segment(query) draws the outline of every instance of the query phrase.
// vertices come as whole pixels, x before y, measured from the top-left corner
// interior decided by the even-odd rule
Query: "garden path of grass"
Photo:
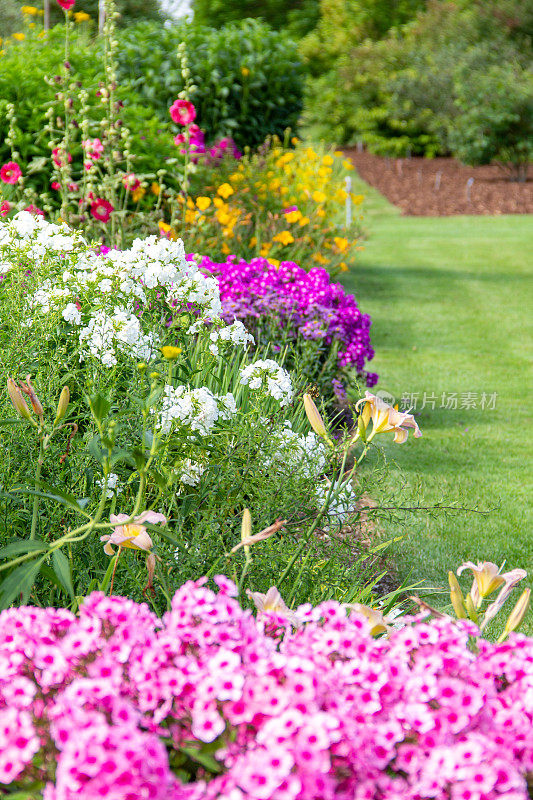
[[[377,354],[370,367],[381,375],[377,389],[390,392],[397,400],[405,393],[418,393],[417,419],[424,434],[420,440],[410,436],[405,446],[386,444],[387,455],[395,460],[391,484],[402,475],[416,492],[416,501],[423,506],[452,501],[469,508],[493,509],[489,515],[454,513],[433,518],[421,513],[410,515],[404,524],[384,521],[382,528],[385,535],[409,532],[396,549],[393,560],[401,578],[424,579],[429,586],[447,586],[446,573],[466,560],[507,561],[507,568],[523,567],[529,571],[529,585],[533,587],[533,534],[528,503],[531,493],[531,356],[533,216],[402,217],[380,194],[355,178],[356,190],[366,194],[365,224],[369,239],[344,283],[357,297],[361,308],[372,316],[372,341]],[[442,393],[477,393],[477,409],[440,409]],[[479,408],[482,393],[497,395],[495,410]],[[435,407],[419,408],[425,392],[437,396]],[[526,630],[533,634],[533,616],[530,612]]]

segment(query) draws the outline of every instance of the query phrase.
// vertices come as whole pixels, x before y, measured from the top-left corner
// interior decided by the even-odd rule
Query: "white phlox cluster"
[[[327,516],[334,526],[340,526],[349,521],[351,517],[357,510],[357,505],[358,497],[354,490],[351,479],[341,484],[339,488],[332,493],[327,512]],[[319,483],[316,487],[316,497],[319,505],[322,506],[325,501],[330,489],[330,481],[326,481]],[[327,529],[327,525],[322,527]]]
[[[306,435],[299,434],[293,430],[291,420],[285,420],[282,428],[269,434],[276,455],[267,457],[266,462],[269,466],[276,466],[280,471],[291,472],[298,470],[299,474],[307,478],[317,478],[324,473],[327,465],[327,450],[324,444],[314,432],[310,432]]]
[[[179,478],[180,483],[192,487],[196,486],[200,483],[201,477],[206,470],[206,466],[188,458],[183,460],[182,462],[175,467],[175,471]]]
[[[119,480],[119,476],[115,473],[110,472],[107,476],[107,481],[105,481],[104,477],[96,478],[94,482],[98,486],[102,489],[104,486],[104,481],[106,488],[106,495],[108,499],[123,492],[123,489],[120,485]]]
[[[215,356],[219,356],[219,343],[230,343],[235,346],[239,345],[245,347],[255,343],[254,337],[249,333],[244,325],[241,321],[236,320],[231,324],[220,328],[216,328],[210,332],[210,339],[212,343],[209,347],[210,352]]]
[[[209,434],[219,420],[228,420],[235,416],[237,412],[236,402],[232,393],[221,396],[215,394],[205,387],[189,389],[184,386],[173,387],[168,385],[165,387],[159,423],[162,433],[169,433],[174,423],[205,436]]]
[[[271,359],[258,360],[240,370],[240,384],[247,385],[253,390],[261,390],[267,393],[279,402],[281,407],[287,405],[291,402],[293,394],[293,389],[290,374],[275,361]]]

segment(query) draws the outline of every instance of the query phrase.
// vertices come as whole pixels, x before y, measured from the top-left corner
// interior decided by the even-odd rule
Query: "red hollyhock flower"
[[[193,104],[189,101],[181,99],[177,99],[169,109],[170,116],[175,123],[183,125],[189,125],[196,117],[196,110]]]
[[[25,210],[35,215],[39,215],[44,217],[45,215],[44,211],[35,206],[35,205],[32,204],[25,208]]]
[[[10,161],[2,166],[0,170],[0,178],[4,183],[9,184],[14,184],[18,181],[22,174],[19,166],[16,162]]]
[[[59,170],[63,165],[62,159],[64,154],[63,149],[58,147],[52,150],[52,157],[55,165]],[[72,155],[69,153],[67,153],[67,160],[69,164],[72,160]]]
[[[75,4],[75,0],[57,0],[58,4],[66,11],[70,10]]]
[[[111,213],[114,209],[111,203],[101,198],[97,198],[90,206],[90,211],[93,217],[98,220],[105,223],[109,221]]]
[[[6,216],[9,212],[11,208],[11,206],[9,202],[5,201],[1,204],[0,209],[0,215],[2,216]]]

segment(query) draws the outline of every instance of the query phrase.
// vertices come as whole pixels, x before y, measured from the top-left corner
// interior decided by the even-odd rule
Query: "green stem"
[[[30,536],[30,540],[35,539],[38,519],[38,514],[40,499],[39,495],[34,495]],[[41,437],[39,445],[39,454],[35,476],[35,492],[39,491],[40,487],[40,480],[44,454],[43,447],[43,438]]]

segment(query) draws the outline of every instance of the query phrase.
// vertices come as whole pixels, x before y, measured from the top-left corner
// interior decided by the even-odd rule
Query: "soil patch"
[[[508,174],[496,166],[470,167],[461,164],[453,158],[441,158],[429,159],[417,157],[399,159],[383,157],[349,148],[343,151],[353,163],[362,179],[377,189],[392,203],[401,209],[404,215],[425,216],[522,214],[533,213],[533,167],[529,167],[528,182],[520,183],[509,180]]]

